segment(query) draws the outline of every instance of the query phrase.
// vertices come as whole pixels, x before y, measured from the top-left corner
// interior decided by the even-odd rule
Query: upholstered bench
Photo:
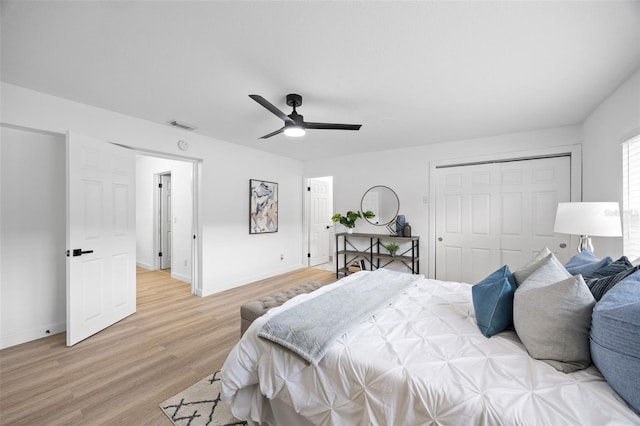
[[[241,318],[241,334],[242,336],[252,322],[272,308],[283,304],[294,297],[301,294],[309,293],[325,285],[325,283],[309,282],[296,287],[268,296],[266,296],[258,300],[247,303],[241,306],[240,312]]]

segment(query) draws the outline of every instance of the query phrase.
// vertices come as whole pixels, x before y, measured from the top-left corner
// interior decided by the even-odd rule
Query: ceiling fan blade
[[[286,123],[293,123],[290,117],[289,117],[268,101],[260,95],[250,95],[248,96],[258,103],[271,112]]]
[[[305,122],[303,126],[308,129],[318,129],[341,130],[359,130],[362,125],[356,124],[345,124],[327,123],[323,123]]]
[[[273,132],[263,136],[258,139],[266,139],[281,133],[284,131],[285,127],[282,127],[282,128]]]

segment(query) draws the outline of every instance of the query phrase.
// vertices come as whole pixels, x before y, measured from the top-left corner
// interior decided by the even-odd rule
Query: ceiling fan
[[[322,123],[310,122],[305,122],[303,116],[297,113],[296,108],[302,105],[302,96],[295,94],[288,94],[286,97],[286,103],[294,109],[290,115],[285,114],[268,101],[259,95],[248,95],[254,100],[279,118],[284,121],[284,126],[278,130],[263,136],[259,139],[265,139],[274,136],[283,132],[288,136],[298,137],[304,135],[306,129],[319,129],[342,130],[359,130],[362,125],[350,124]]]

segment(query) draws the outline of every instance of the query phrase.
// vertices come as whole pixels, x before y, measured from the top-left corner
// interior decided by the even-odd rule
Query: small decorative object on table
[[[356,223],[357,219],[361,219],[363,216],[367,218],[371,218],[376,217],[374,213],[370,211],[361,212],[359,211],[348,211],[345,216],[338,213],[332,216],[331,220],[334,222],[338,222],[347,228],[349,228],[347,232],[352,233]]]
[[[403,230],[403,235],[401,236],[407,237],[411,237],[411,227],[409,223],[408,222],[404,225]]]
[[[347,268],[349,272],[355,273],[360,271],[365,270],[365,264],[363,259],[359,259],[355,258],[357,259],[352,260],[348,266]]]
[[[406,224],[406,220],[404,215],[398,215],[396,219],[396,236],[400,237],[404,236],[403,232],[405,224]]]
[[[391,222],[386,225],[387,230],[389,231],[389,235],[392,236],[397,236],[396,225],[396,218],[394,218]]]
[[[390,243],[386,245],[385,246],[385,247],[389,252],[392,257],[395,257],[396,252],[399,250],[399,246],[395,243]]]

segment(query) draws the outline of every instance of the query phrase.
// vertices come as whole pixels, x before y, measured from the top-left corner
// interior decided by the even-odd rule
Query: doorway
[[[137,152],[136,175],[136,198],[137,265],[150,270],[163,270],[170,273],[171,277],[184,282],[192,284],[192,291],[196,294],[195,273],[195,260],[197,219],[196,178],[197,162],[180,158],[163,157],[153,154]]]
[[[2,182],[20,182],[19,190],[2,192],[3,206],[3,245],[18,249],[4,250],[2,254],[3,290],[12,287],[12,297],[3,299],[2,311],[10,320],[11,328],[5,327],[0,347],[12,346],[65,331],[67,323],[66,316],[67,305],[66,264],[69,258],[65,254],[66,249],[96,250],[95,246],[69,245],[66,240],[67,221],[66,188],[66,135],[2,124]],[[198,199],[201,160],[194,158],[166,156],[156,153],[137,151],[136,170],[141,164],[140,158],[147,156],[176,160],[188,167],[188,190],[190,211],[187,223],[180,215],[177,226],[188,225],[187,238],[187,273],[193,294],[202,295],[200,261],[201,244],[194,238],[200,234]],[[118,220],[114,221],[119,227],[135,222],[149,227],[148,234],[135,236],[135,253],[131,256],[133,269],[136,263],[147,269],[153,269],[153,245],[156,239],[153,235],[153,174],[149,175],[148,191],[136,191],[136,200],[128,202],[127,206],[146,216],[124,221],[121,210],[109,209],[109,215],[118,212]],[[27,236],[33,235],[33,223],[38,223],[39,244],[33,245]],[[24,162],[34,165],[27,179],[19,165]],[[158,170],[172,172],[172,198],[175,198],[175,171],[170,168]],[[112,192],[116,197],[123,197],[123,185],[117,185]],[[150,246],[143,259],[138,255],[142,245]],[[84,260],[97,255],[97,252],[75,257]],[[91,230],[101,229],[94,220],[89,223]],[[141,202],[149,207],[148,214],[138,207]],[[35,269],[29,266],[35,257],[39,267]],[[21,254],[33,246],[28,258]],[[24,299],[31,302],[27,304],[15,302]],[[143,187],[136,180],[136,190]],[[94,155],[91,159],[100,160],[100,155]],[[114,294],[111,288],[104,293]],[[176,250],[174,245],[172,252],[174,259]],[[41,295],[35,301],[33,294]],[[93,202],[84,207],[94,207]],[[119,285],[125,280],[117,279]],[[33,323],[42,325],[34,328]],[[74,194],[81,193],[73,189]]]
[[[332,224],[331,219],[333,208],[333,176],[308,178],[306,188],[306,216],[305,214],[306,229],[305,236],[307,240],[307,257],[308,261],[307,266],[331,270],[333,270],[332,259]]]

